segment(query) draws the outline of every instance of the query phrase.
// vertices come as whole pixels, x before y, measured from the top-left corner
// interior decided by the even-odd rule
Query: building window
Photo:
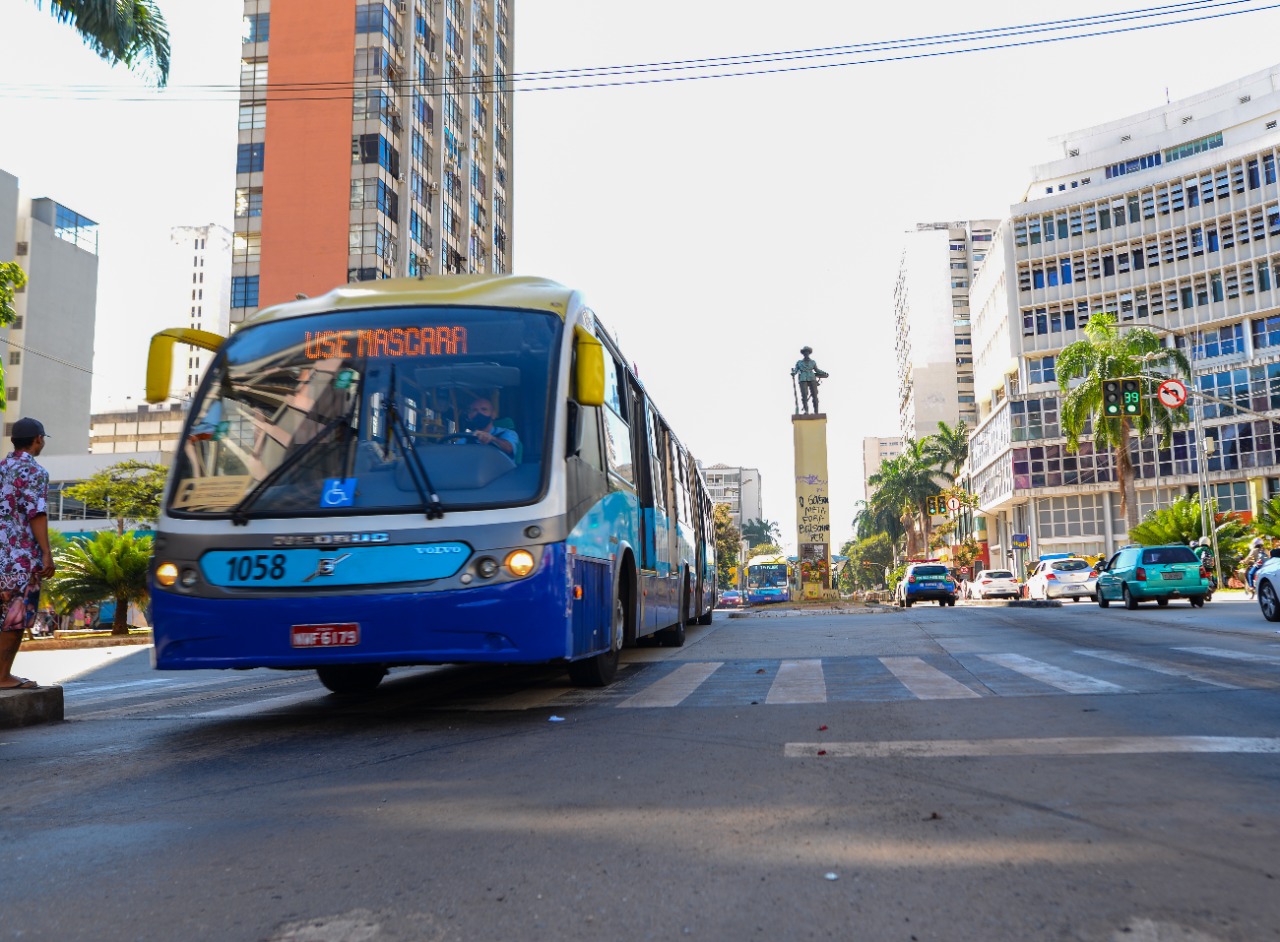
[[[21,351],[11,351],[9,355],[9,365],[20,365],[21,361]]]
[[[266,107],[264,102],[247,102],[239,105],[239,121],[238,126],[239,130],[261,129],[265,127],[265,117]]]
[[[1028,380],[1030,384],[1049,383],[1056,382],[1056,374],[1055,367],[1056,359],[1053,355],[1041,358],[1033,358],[1028,361]]]
[[[244,16],[243,21],[242,37],[244,43],[266,42],[269,37],[269,14],[259,13]]]
[[[237,174],[244,173],[262,172],[264,163],[265,144],[261,142],[238,145],[237,154],[237,165],[236,170]]]
[[[262,207],[262,188],[237,188],[235,200],[235,217],[256,217],[261,215]]]
[[[232,278],[231,307],[258,307],[259,276],[236,276]]]

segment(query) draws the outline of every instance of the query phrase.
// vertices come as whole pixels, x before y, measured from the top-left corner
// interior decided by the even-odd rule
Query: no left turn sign
[[[1175,409],[1184,405],[1188,395],[1186,387],[1181,381],[1174,379],[1168,379],[1161,383],[1157,391],[1157,395],[1161,404],[1170,409]]]

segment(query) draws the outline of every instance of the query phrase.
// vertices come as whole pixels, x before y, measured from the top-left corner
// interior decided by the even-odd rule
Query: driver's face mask
[[[463,424],[465,429],[469,431],[478,431],[486,428],[491,424],[492,418],[482,413],[477,412],[475,413],[468,413]]]

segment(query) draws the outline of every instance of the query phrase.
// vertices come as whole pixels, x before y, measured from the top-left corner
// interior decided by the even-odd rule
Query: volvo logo
[[[352,533],[350,534],[324,534],[277,536],[273,537],[273,545],[280,546],[318,546],[372,544],[386,543],[390,540],[388,533]]]
[[[319,576],[329,576],[333,575],[337,565],[351,557],[349,552],[337,557],[321,558],[318,562],[317,567],[315,571],[303,579],[303,582],[308,582]]]
[[[434,546],[423,546],[415,547],[416,553],[432,555],[441,554],[458,554],[464,552],[464,548],[460,546],[446,545],[436,545]]]

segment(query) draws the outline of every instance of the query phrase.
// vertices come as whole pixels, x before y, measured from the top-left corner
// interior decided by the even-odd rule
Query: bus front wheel
[[[382,665],[362,665],[336,665],[317,668],[318,679],[331,692],[342,695],[359,695],[371,693],[377,688],[387,673],[387,669]]]
[[[570,663],[569,668],[570,679],[576,686],[591,687],[604,687],[611,683],[616,675],[621,649],[623,645],[627,615],[625,602],[621,593],[614,598],[611,632],[612,637],[609,651]]]

